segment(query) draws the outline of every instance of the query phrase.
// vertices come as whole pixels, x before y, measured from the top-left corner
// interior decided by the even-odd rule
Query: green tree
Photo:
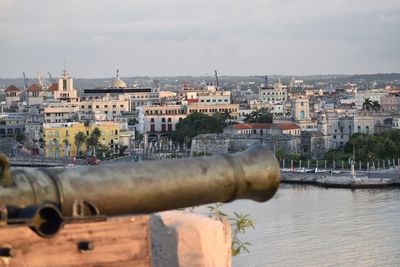
[[[374,101],[373,100],[372,105],[371,107],[373,111],[379,111],[381,108],[381,106],[378,101]]]
[[[98,159],[103,160],[107,158],[111,158],[112,156],[112,150],[108,147],[104,145],[100,144],[98,144],[96,150],[96,155]]]
[[[365,98],[362,106],[362,110],[364,110],[368,111],[372,110],[372,106],[373,106],[372,102],[369,97],[367,98]]]
[[[138,124],[138,123],[137,119],[133,118],[134,119],[129,119],[128,121],[128,125],[134,125]]]
[[[246,123],[272,123],[273,121],[273,116],[268,110],[263,108],[264,109],[262,109],[255,111],[252,112],[246,115],[243,121]]]
[[[353,155],[353,148],[356,160],[367,161],[378,159],[380,160],[385,159],[400,158],[400,145],[398,141],[400,138],[400,130],[392,130],[381,134],[369,135],[358,133],[352,135],[349,141],[345,144],[344,148],[344,152],[349,155]]]
[[[26,136],[22,133],[16,133],[15,136],[15,140],[20,143],[24,143],[25,139],[26,141]]]
[[[197,112],[194,112],[176,124],[176,131],[170,134],[170,138],[175,141],[179,141],[180,143],[184,143],[186,137],[190,138],[190,141],[194,137],[200,134],[215,133],[221,133],[224,127],[223,123],[215,117],[211,117],[205,114]]]
[[[78,158],[80,154],[80,148],[82,144],[86,142],[87,138],[86,134],[80,131],[74,136],[74,142],[77,147],[76,156]]]
[[[285,155],[285,151],[282,149],[278,149],[275,154],[275,157],[280,161],[284,159]]]
[[[90,148],[91,146],[92,153],[92,157],[94,157],[95,153],[96,150],[99,143],[99,139],[101,135],[101,131],[100,129],[96,127],[92,132],[87,140],[87,144]]]
[[[217,112],[212,116],[216,119],[225,127],[230,124],[230,120],[232,120],[232,116],[230,115],[229,111],[225,110],[225,111],[221,113],[222,112]]]
[[[232,232],[232,255],[235,256],[243,252],[250,253],[248,248],[251,244],[248,242],[243,242],[239,237],[239,235],[244,234],[248,228],[255,228],[255,221],[251,218],[249,214],[245,214],[234,212],[234,216],[230,216],[224,212],[221,208],[224,205],[221,203],[216,203],[212,206],[208,206],[208,208],[213,215],[217,218],[222,220],[224,218],[228,220],[231,226]]]
[[[128,148],[128,146],[124,145],[125,146],[119,146],[119,154],[120,158],[122,155],[123,157],[125,152]]]

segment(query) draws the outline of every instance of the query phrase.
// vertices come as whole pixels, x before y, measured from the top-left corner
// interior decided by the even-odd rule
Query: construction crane
[[[53,85],[55,82],[55,81],[50,72],[48,72],[48,75],[50,79],[50,81]]]
[[[22,75],[23,74],[24,89],[25,91],[28,87],[28,78],[27,80],[26,75],[24,71],[23,71]]]
[[[51,85],[51,83],[44,79],[42,75],[41,75],[38,70],[37,73],[37,77],[39,85],[43,90],[47,90]]]

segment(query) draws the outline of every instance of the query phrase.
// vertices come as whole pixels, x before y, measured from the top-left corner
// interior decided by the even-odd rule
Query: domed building
[[[117,70],[116,78],[113,82],[111,87],[114,88],[127,88],[126,83],[122,80],[120,79],[119,74],[119,70]]]

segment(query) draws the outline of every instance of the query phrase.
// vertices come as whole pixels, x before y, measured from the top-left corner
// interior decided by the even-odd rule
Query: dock
[[[299,184],[310,185],[328,188],[341,188],[356,189],[373,188],[377,188],[400,187],[400,174],[397,170],[392,172],[373,172],[366,174],[363,172],[357,173],[357,174],[354,180],[349,172],[340,173],[336,174],[328,173],[307,173],[285,172],[282,173],[282,178],[281,182],[288,184]]]

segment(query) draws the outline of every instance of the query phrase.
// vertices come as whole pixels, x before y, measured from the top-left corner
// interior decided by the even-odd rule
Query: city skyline
[[[0,77],[21,77],[23,70],[32,78],[38,70],[44,74],[50,72],[57,78],[64,68],[64,58],[67,62],[67,68],[73,77],[86,78],[112,77],[118,68],[122,77],[149,76],[196,76],[211,75],[216,68],[221,75],[234,76],[262,75],[266,73],[286,75],[387,73],[400,72],[400,53],[397,47],[400,31],[400,3],[394,0],[378,1],[371,0],[363,1],[315,1],[298,0],[274,1],[190,1],[173,0],[168,2],[146,1],[87,1],[83,2],[75,1],[62,2],[45,0],[30,2],[0,0],[0,33],[2,37],[0,44],[0,55],[2,62],[0,69]]]

